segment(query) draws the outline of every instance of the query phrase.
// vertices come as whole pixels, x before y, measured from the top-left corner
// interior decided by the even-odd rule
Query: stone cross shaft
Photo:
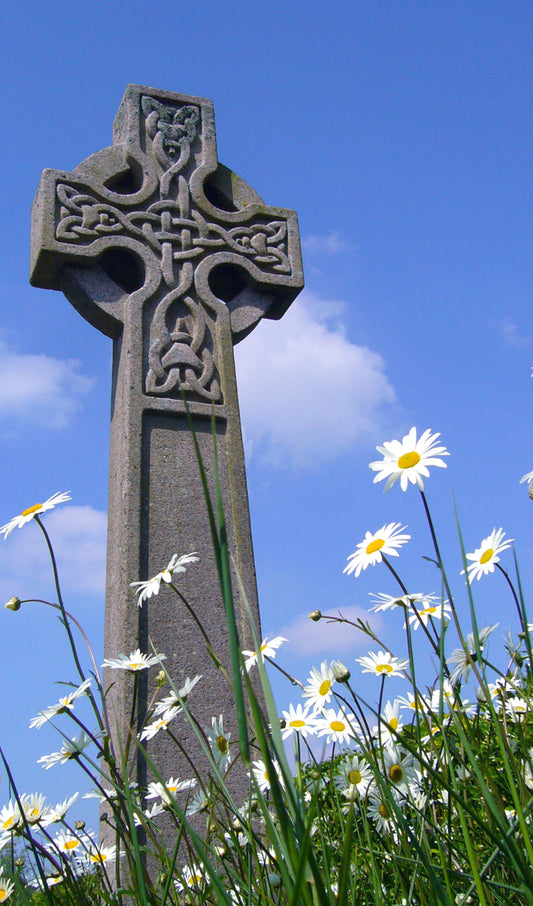
[[[105,637],[106,658],[140,649],[152,654],[152,647],[166,655],[165,665],[178,687],[188,675],[203,674],[194,698],[195,712],[204,726],[223,713],[226,726],[234,726],[232,692],[206,653],[205,643],[193,619],[165,585],[139,608],[130,583],[147,579],[164,569],[173,554],[197,552],[201,560],[175,579],[200,620],[222,662],[228,664],[228,642],[203,493],[183,400],[187,401],[212,490],[214,463],[211,419],[214,413],[221,487],[231,555],[258,627],[259,615],[233,349],[264,317],[279,319],[303,286],[297,219],[293,211],[266,206],[252,188],[217,160],[213,105],[209,100],[129,85],[115,118],[113,145],[90,156],[72,172],[44,170],[33,206],[31,282],[39,287],[61,290],[86,320],[113,339],[113,351]],[[112,720],[123,735],[130,719],[132,677],[113,670]],[[165,780],[191,768],[177,765],[175,744],[161,731],[147,745]],[[248,621],[234,581],[242,647],[252,647]],[[194,757],[198,745],[186,722],[178,728],[185,749]],[[143,672],[143,702],[148,701],[154,688]],[[135,769],[139,783],[147,779],[140,757]]]

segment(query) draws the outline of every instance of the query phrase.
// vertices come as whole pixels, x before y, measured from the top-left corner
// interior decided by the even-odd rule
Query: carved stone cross
[[[198,552],[200,560],[177,579],[223,663],[229,664],[227,635],[199,472],[185,413],[184,395],[191,413],[208,477],[213,481],[212,413],[215,418],[220,479],[231,554],[257,623],[259,615],[233,351],[233,345],[243,339],[263,317],[279,319],[303,286],[297,219],[295,212],[266,206],[252,188],[217,161],[213,105],[209,100],[129,85],[115,119],[113,146],[92,155],[72,172],[45,170],[33,205],[31,282],[36,286],[60,290],[91,324],[113,339],[113,352],[105,639],[105,657],[140,649],[151,654],[151,643],[168,657],[164,664],[178,686],[188,676],[202,674],[193,707],[204,726],[223,713],[226,726],[234,726],[232,693],[206,652],[205,643],[193,619],[165,586],[139,609],[131,582],[147,579],[164,569],[174,553]],[[147,745],[163,776],[190,776],[190,767],[177,764],[175,744],[161,731]],[[130,717],[131,678],[115,670],[113,705],[119,730],[124,733]],[[235,580],[242,647],[253,647]],[[178,728],[185,749],[195,758],[198,745],[186,722]],[[135,779],[142,783],[147,778],[140,758]],[[148,702],[153,688],[147,680],[141,697]]]

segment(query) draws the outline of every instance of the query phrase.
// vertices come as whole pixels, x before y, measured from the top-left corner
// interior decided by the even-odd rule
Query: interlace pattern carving
[[[169,106],[144,95],[141,102],[147,141],[151,142],[153,156],[161,168],[158,197],[142,208],[131,210],[127,194],[122,205],[111,203],[97,192],[81,191],[76,186],[58,182],[56,191],[59,211],[56,233],[57,241],[83,246],[103,237],[127,236],[149,247],[160,261],[162,279],[167,291],[156,307],[150,326],[150,340],[145,382],[146,393],[160,395],[191,393],[206,401],[221,402],[221,392],[212,352],[213,341],[203,308],[194,288],[194,270],[199,261],[218,251],[232,252],[261,270],[275,274],[291,275],[291,265],[287,253],[287,223],[282,220],[271,220],[265,213],[250,224],[227,225],[221,212],[220,222],[207,218],[192,200],[189,185],[193,146],[201,140],[199,108],[193,105]]]

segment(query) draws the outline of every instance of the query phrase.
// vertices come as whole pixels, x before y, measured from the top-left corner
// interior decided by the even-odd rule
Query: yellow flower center
[[[320,685],[318,691],[319,695],[324,696],[327,694],[331,686],[331,681],[329,680],[324,680]]]
[[[491,560],[494,554],[494,549],[490,548],[489,548],[481,555],[480,560],[480,564],[485,564]]]
[[[137,670],[140,668],[140,662],[130,662],[129,669],[136,671]]]
[[[401,469],[407,469],[415,466],[419,463],[421,458],[419,453],[415,451],[411,451],[400,456],[398,460],[398,467]]]
[[[387,663],[382,663],[384,664],[376,664],[376,672],[379,673],[388,673],[386,674],[393,672],[393,666]]]
[[[385,543],[384,539],[378,538],[369,543],[366,548],[366,554],[368,555],[378,551],[383,547]]]
[[[7,830],[11,828],[15,820],[15,816],[11,815],[4,821],[2,825],[2,829]]]
[[[334,720],[330,722],[330,727],[333,731],[338,732],[342,732],[346,729],[346,725],[342,721],[336,720]]]
[[[390,818],[390,814],[385,805],[381,803],[378,810],[379,814],[382,818],[386,819]]]
[[[390,767],[389,774],[391,780],[395,783],[400,782],[403,778],[403,770],[401,764],[395,764]]]
[[[261,645],[260,650],[260,652],[262,652],[267,649],[268,645],[268,642]]]
[[[80,841],[75,839],[70,839],[72,840],[67,840],[64,844],[64,849],[68,851],[72,850],[76,848],[80,845]]]
[[[293,727],[298,728],[305,726],[305,721],[297,719],[290,722],[289,725]]]
[[[6,899],[7,893],[8,892],[4,889],[0,889],[0,902],[2,902]]]
[[[217,749],[223,754],[227,753],[228,747],[228,743],[226,738],[222,735],[219,735],[216,741]]]
[[[362,777],[361,773],[357,770],[353,770],[349,773],[348,777],[350,784],[355,785],[356,785],[361,782]]]
[[[392,718],[388,724],[389,728],[393,730],[397,730],[398,725],[400,721],[396,718]]]
[[[433,606],[420,611],[420,615],[424,615],[429,614],[427,615],[432,615],[437,612],[437,607]]]
[[[91,861],[92,861],[96,863],[99,862],[103,862],[107,860],[107,856],[105,853],[101,852],[97,852],[90,855]]]
[[[38,503],[23,511],[21,515],[23,516],[21,517],[26,517],[32,515],[37,512],[42,508],[42,504]]]

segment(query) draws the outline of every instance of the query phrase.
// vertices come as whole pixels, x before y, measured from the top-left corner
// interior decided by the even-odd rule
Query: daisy
[[[510,698],[505,702],[505,710],[507,714],[513,722],[520,722],[525,717],[529,710],[528,702],[524,698],[518,697]]]
[[[139,736],[139,741],[151,740],[160,730],[166,730],[171,719],[167,712],[167,716],[159,718],[159,719],[145,726]]]
[[[364,797],[367,793],[372,783],[372,772],[369,766],[363,759],[358,756],[351,756],[343,761],[339,767],[339,772],[335,778],[335,784],[345,797],[351,800],[358,797]]]
[[[48,499],[44,504],[38,503],[25,510],[19,515],[15,516],[12,520],[0,528],[0,534],[3,534],[6,539],[14,528],[20,528],[35,517],[53,508],[59,504],[67,501],[71,499],[70,493],[63,493],[57,492]]]
[[[30,825],[36,824],[46,817],[48,810],[45,806],[45,795],[36,793],[29,795],[23,795],[21,798],[21,803],[24,813],[25,818]]]
[[[477,656],[474,637],[474,633],[468,633],[466,640],[466,650],[462,647],[454,650],[448,659],[448,663],[456,665],[453,670],[450,677],[450,682],[454,685],[459,682],[467,680],[470,674],[473,663],[477,660]],[[482,652],[483,647],[490,634],[497,628],[499,624],[485,627],[479,631],[479,647]]]
[[[375,823],[378,831],[382,832],[393,831],[394,827],[393,812],[392,807],[386,797],[382,796],[376,792],[371,795],[368,807],[368,815]]]
[[[76,792],[70,797],[55,806],[50,808],[42,824],[46,827],[53,823],[57,823],[63,821],[68,811],[77,799],[80,793]]]
[[[514,539],[508,539],[504,541],[505,534],[501,528],[499,529],[494,529],[487,538],[483,539],[479,548],[472,554],[466,554],[467,559],[473,561],[468,567],[468,578],[470,582],[477,577],[478,581],[482,576],[494,571],[494,567],[499,561],[499,554],[506,549],[510,547],[511,543]]]
[[[259,656],[264,663],[264,657],[274,658],[276,651],[281,645],[284,642],[288,641],[285,637],[278,636],[269,641],[268,636],[263,640],[259,650],[259,652],[247,650],[243,650],[242,653],[245,659],[244,664],[247,673],[257,662]]]
[[[427,702],[419,693],[415,699],[414,693],[408,692],[406,696],[399,696],[396,701],[397,701],[402,709],[406,710],[410,710],[416,713],[425,713],[429,710],[429,706]]]
[[[271,787],[271,782],[268,770],[263,760],[260,759],[252,762],[252,770],[253,776],[261,792],[269,791]],[[276,772],[279,784],[283,787],[284,783],[278,763],[274,760],[274,768]]]
[[[63,853],[68,854],[75,853],[80,848],[84,848],[87,844],[83,842],[81,838],[69,832],[60,832],[54,839],[54,844],[57,850]]]
[[[355,578],[370,565],[382,562],[382,555],[398,556],[397,549],[409,540],[411,536],[401,534],[406,527],[396,523],[389,523],[373,534],[367,531],[364,540],[358,544],[355,552],[348,557],[348,563],[342,572],[349,574],[355,572]]]
[[[158,595],[160,589],[161,583],[171,584],[173,580],[173,573],[185,573],[188,563],[198,562],[199,559],[195,552],[190,554],[179,556],[174,554],[165,569],[150,579],[143,581],[130,583],[131,587],[136,588],[137,600],[138,607],[142,606],[144,600],[148,599],[154,595]]]
[[[115,658],[106,658],[101,666],[105,667],[109,667],[117,669],[123,669],[132,672],[136,672],[150,667],[160,663],[164,659],[166,659],[166,655],[161,654],[150,656],[141,653],[139,648],[127,655],[122,654]]]
[[[69,760],[78,758],[82,751],[90,744],[91,740],[83,730],[77,737],[73,737],[70,741],[64,741],[60,751],[43,756],[39,759],[37,763],[41,763],[46,770],[59,763],[64,764]]]
[[[167,805],[171,804],[175,796],[180,792],[185,790],[188,791],[195,787],[197,782],[195,779],[181,781],[177,778],[171,777],[166,783],[154,782],[149,782],[148,789],[145,799],[152,799],[159,798]]]
[[[393,704],[388,700],[380,716],[380,723],[373,728],[373,734],[379,738],[381,743],[388,745],[394,745],[397,740],[397,734],[402,730],[403,726],[399,713],[400,705],[400,700],[395,700]]]
[[[29,726],[31,728],[40,728],[53,717],[62,713],[73,710],[73,704],[76,699],[84,695],[90,686],[91,682],[90,678],[84,681],[77,689],[62,698],[54,705],[50,706],[39,713],[39,715],[31,720]]]
[[[404,752],[396,746],[385,747],[383,751],[383,766],[386,778],[392,785],[397,790],[405,795],[407,792],[411,783],[415,782],[415,772],[412,755]]]
[[[533,487],[533,471],[528,473],[527,473],[521,478],[519,483],[522,483],[527,482],[528,486],[528,490],[531,490]]]
[[[116,845],[112,845],[110,846],[98,846],[100,847],[93,846],[86,854],[86,860],[91,864],[102,865],[108,862],[116,860]]]
[[[204,869],[199,866],[193,865],[190,867],[185,865],[181,874],[183,882],[175,881],[175,887],[178,892],[184,892],[192,889],[196,891],[202,890],[207,884]]]
[[[284,740],[295,733],[299,734],[302,738],[306,738],[310,735],[315,735],[316,731],[316,724],[313,714],[310,718],[309,713],[312,703],[308,702],[305,707],[299,702],[295,708],[291,703],[288,711],[282,711],[282,715],[285,725],[282,730],[282,739]]]
[[[5,878],[3,874],[0,873],[0,903],[6,902],[14,890],[14,883]]]
[[[427,627],[429,620],[437,619],[449,621],[451,614],[451,606],[446,602],[437,602],[436,596],[430,595],[423,600],[425,606],[421,609],[416,608],[409,614],[408,619],[409,624],[412,625],[416,632],[420,624]],[[404,630],[407,625],[404,623]]]
[[[370,469],[378,473],[374,478],[374,483],[387,478],[384,489],[386,493],[399,478],[402,491],[407,490],[408,483],[417,484],[420,490],[424,490],[423,477],[429,477],[428,466],[446,467],[446,463],[441,460],[438,456],[449,455],[445,447],[436,444],[441,433],[432,434],[428,428],[417,441],[417,431],[414,426],[408,434],[403,437],[402,441],[394,440],[376,448],[378,452],[382,454],[383,459],[369,464]]]
[[[369,652],[367,656],[356,659],[356,662],[360,664],[363,668],[363,672],[373,673],[377,676],[387,675],[394,676],[401,675],[408,664],[408,660],[401,660],[393,656],[388,652],[384,652],[380,650],[377,654],[374,652]]]
[[[371,597],[375,598],[375,602],[370,609],[370,612],[382,612],[394,609],[402,606],[407,607],[409,606],[411,600],[420,599],[421,595],[413,595],[400,597],[390,595],[383,593],[370,593]]]
[[[0,833],[2,834],[11,832],[17,829],[22,820],[18,805],[10,800],[8,805],[3,807],[0,811]]]
[[[335,677],[332,669],[325,660],[321,665],[320,670],[314,667],[311,670],[310,676],[308,678],[308,683],[304,688],[303,693],[303,697],[309,699],[308,706],[312,707],[316,710],[320,710],[330,700],[332,693],[332,686],[335,681]]]
[[[211,728],[207,729],[206,733],[215,762],[221,772],[225,771],[231,762],[231,758],[229,746],[230,734],[224,733],[223,720],[223,714],[218,718],[212,717],[212,724]]]
[[[353,740],[354,736],[358,729],[357,723],[353,714],[347,714],[340,708],[337,712],[333,709],[326,709],[321,716],[316,717],[317,736],[327,736],[326,742],[340,744]]]

